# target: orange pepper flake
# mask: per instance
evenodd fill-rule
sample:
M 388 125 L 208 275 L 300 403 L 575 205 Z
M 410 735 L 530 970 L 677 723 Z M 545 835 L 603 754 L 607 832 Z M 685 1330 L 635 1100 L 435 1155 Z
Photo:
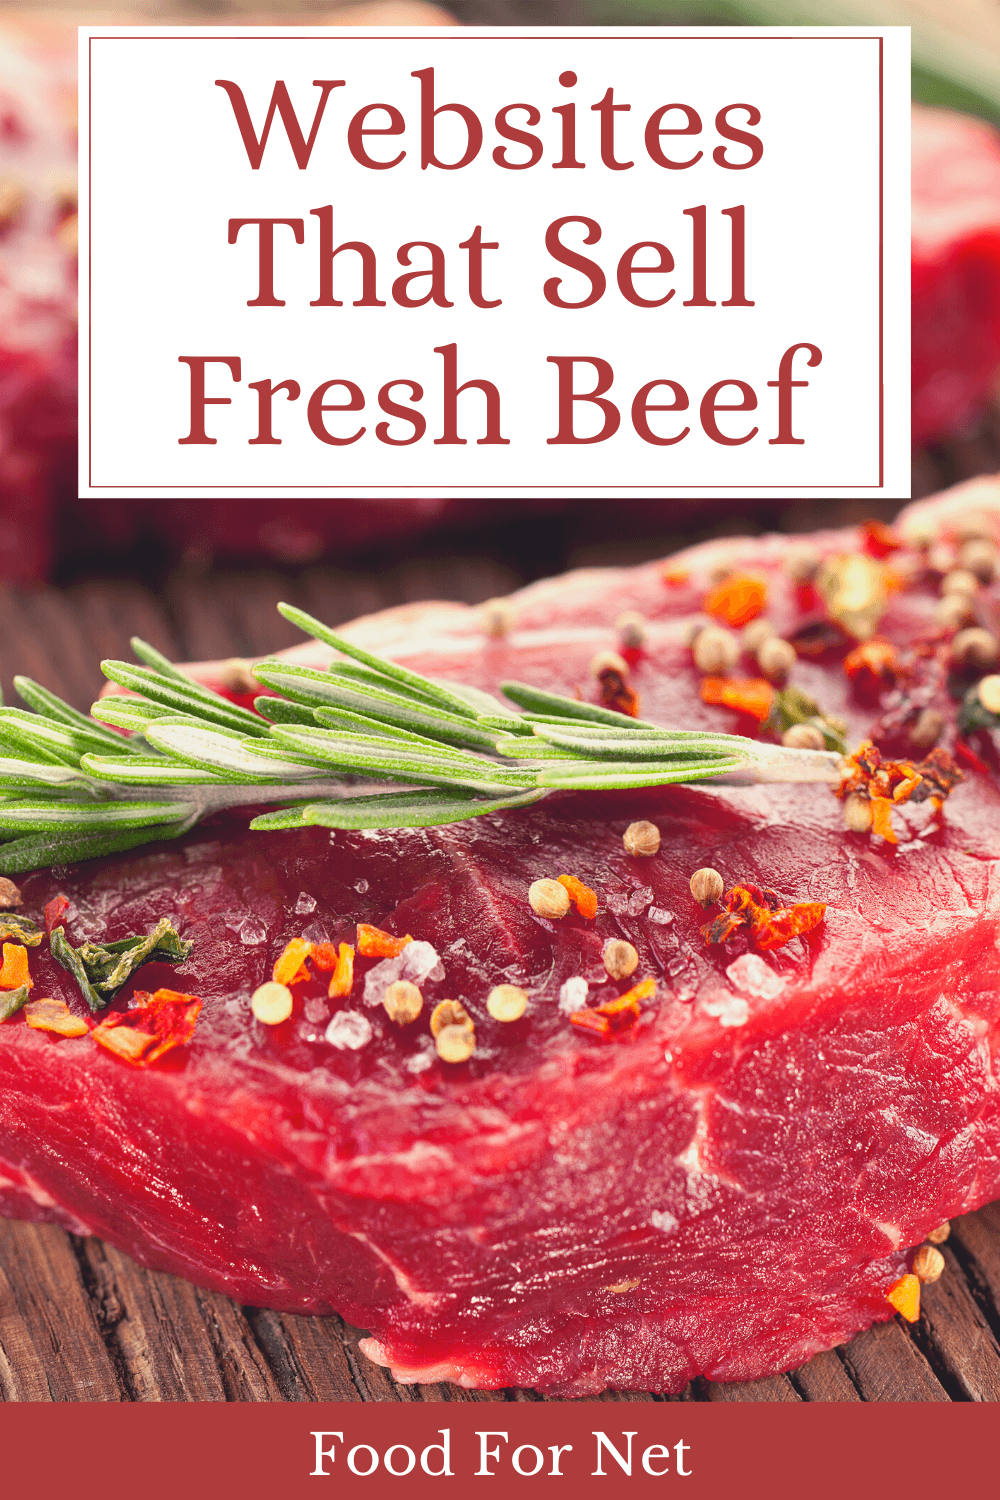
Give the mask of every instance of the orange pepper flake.
M 24 986 L 33 987 L 33 982 L 29 975 L 27 950 L 25 946 L 11 943 L 3 943 L 3 962 L 0 971 L 0 989 L 13 990 Z
M 346 997 L 350 995 L 353 985 L 353 974 L 355 951 L 354 946 L 342 942 L 339 947 L 339 952 L 329 985 L 328 996 L 332 999 Z
M 640 1001 L 650 998 L 655 993 L 656 981 L 651 977 L 642 981 L 627 992 L 608 1001 L 592 1010 L 584 1009 L 572 1013 L 570 1019 L 575 1026 L 603 1038 L 608 1038 L 634 1024 L 640 1017 Z
M 913 1323 L 918 1320 L 920 1313 L 920 1281 L 915 1275 L 908 1273 L 894 1282 L 885 1295 L 887 1300 L 906 1321 Z
M 871 798 L 872 824 L 871 831 L 893 844 L 898 843 L 898 838 L 892 826 L 891 813 L 893 802 L 888 798 L 876 796 Z
M 370 957 L 385 958 L 398 956 L 406 945 L 413 940 L 411 934 L 400 938 L 367 923 L 358 923 L 357 928 L 357 951 L 361 957 Z
M 578 913 L 586 919 L 592 920 L 596 917 L 598 906 L 598 901 L 596 893 L 572 875 L 562 874 L 557 877 L 557 881 L 565 890 L 576 906 Z
M 758 578 L 736 574 L 725 578 L 704 600 L 704 608 L 706 612 L 734 627 L 742 627 L 760 614 L 766 605 L 767 591 L 764 582 Z
M 723 912 L 702 928 L 706 945 L 725 943 L 740 927 L 748 927 L 751 936 L 759 949 L 766 951 L 783 945 L 794 937 L 806 934 L 815 928 L 825 915 L 826 903 L 800 903 L 788 906 L 775 891 L 749 884 L 735 886 L 722 897 Z
M 197 997 L 167 989 L 160 989 L 154 994 L 137 990 L 133 998 L 140 1003 L 127 1011 L 108 1014 L 91 1032 L 94 1041 L 110 1052 L 137 1066 L 144 1066 L 156 1060 L 167 1052 L 190 1041 L 204 1003 Z
M 727 678 L 705 677 L 700 683 L 700 696 L 705 703 L 715 706 L 723 706 L 748 715 L 761 723 L 769 717 L 776 697 L 776 688 L 764 679 L 755 679 L 736 681 Z
M 305 965 L 305 961 L 311 954 L 313 945 L 304 938 L 295 938 L 288 943 L 273 968 L 273 981 L 287 986 L 306 981 L 310 978 L 309 972 Z
M 30 1027 L 70 1038 L 85 1036 L 90 1029 L 87 1023 L 83 1018 L 73 1015 L 65 1002 L 46 998 L 27 1004 L 24 1009 L 25 1018 Z

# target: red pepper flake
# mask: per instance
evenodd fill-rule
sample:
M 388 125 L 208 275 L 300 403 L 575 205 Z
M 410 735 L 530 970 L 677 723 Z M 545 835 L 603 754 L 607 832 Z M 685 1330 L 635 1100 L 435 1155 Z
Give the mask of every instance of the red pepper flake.
M 350 995 L 353 985 L 353 973 L 355 950 L 353 946 L 342 942 L 339 947 L 339 952 L 327 993 L 330 999 L 344 998 Z
M 826 903 L 817 902 L 786 905 L 783 898 L 771 889 L 748 884 L 735 886 L 722 897 L 723 912 L 702 928 L 706 945 L 722 944 L 741 927 L 748 927 L 752 938 L 759 949 L 766 951 L 782 946 L 794 937 L 806 934 L 815 928 L 825 915 Z
M 863 535 L 865 551 L 875 558 L 883 558 L 900 549 L 902 545 L 891 528 L 884 521 L 873 519 L 862 523 L 861 530 Z
M 190 1041 L 203 1003 L 200 998 L 168 989 L 160 989 L 154 994 L 137 990 L 133 998 L 139 1003 L 128 1011 L 109 1013 L 92 1031 L 92 1037 L 99 1045 L 135 1066 L 145 1066 L 161 1057 L 167 1052 Z
M 738 574 L 727 577 L 704 600 L 704 608 L 706 612 L 734 627 L 742 627 L 761 613 L 767 603 L 767 591 L 764 582 L 758 578 Z
M 596 893 L 572 875 L 563 874 L 557 877 L 558 884 L 562 886 L 576 906 L 578 913 L 587 920 L 592 920 L 596 917 L 598 906 L 598 899 Z
M 24 986 L 33 987 L 33 982 L 29 975 L 27 949 L 23 945 L 4 942 L 2 950 L 2 967 L 0 967 L 0 990 L 18 990 Z
M 847 770 L 835 794 L 842 799 L 854 795 L 869 798 L 872 810 L 872 830 L 892 844 L 899 842 L 891 824 L 891 807 L 910 801 L 920 803 L 929 800 L 935 810 L 939 811 L 953 787 L 963 779 L 963 774 L 948 751 L 938 746 L 921 763 L 885 760 L 876 746 L 866 741 L 855 753 L 846 759 Z
M 49 934 L 58 926 L 62 924 L 63 916 L 70 905 L 68 898 L 61 894 L 55 897 L 44 906 L 44 913 L 46 928 Z
M 311 977 L 304 961 L 311 955 L 313 945 L 305 938 L 295 938 L 288 943 L 273 968 L 273 981 L 287 986 L 306 981 Z
M 317 969 L 324 972 L 330 972 L 336 967 L 338 956 L 338 950 L 336 945 L 331 943 L 319 943 L 312 946 L 311 959 Z
M 413 941 L 412 936 L 397 937 L 385 931 L 366 923 L 358 923 L 357 928 L 357 952 L 363 957 L 389 958 L 398 956 L 409 942 Z
M 628 663 L 616 652 L 603 652 L 598 654 L 591 665 L 591 669 L 598 682 L 602 706 L 630 717 L 639 717 L 640 699 L 630 684 L 628 676 Z
M 859 645 L 845 658 L 844 669 L 850 680 L 859 688 L 879 688 L 893 686 L 899 674 L 899 664 L 896 648 L 889 642 L 876 637 Z
M 767 719 L 771 713 L 776 695 L 776 688 L 764 679 L 753 679 L 738 681 L 726 678 L 705 677 L 700 684 L 700 696 L 705 703 L 715 706 L 723 706 L 745 714 L 761 722 Z
M 580 1029 L 604 1038 L 608 1038 L 634 1024 L 639 1018 L 641 1001 L 649 998 L 655 993 L 656 981 L 650 976 L 625 993 L 606 1002 L 592 1010 L 582 1009 L 571 1014 L 571 1022 Z

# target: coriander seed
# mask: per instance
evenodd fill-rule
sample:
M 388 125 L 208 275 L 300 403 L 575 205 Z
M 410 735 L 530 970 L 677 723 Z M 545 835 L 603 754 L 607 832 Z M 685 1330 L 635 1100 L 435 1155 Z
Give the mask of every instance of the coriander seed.
M 765 642 L 778 634 L 775 627 L 769 620 L 758 618 L 749 623 L 742 632 L 741 643 L 744 651 L 751 655 L 756 655 Z
M 736 664 L 740 654 L 740 648 L 736 637 L 731 631 L 715 626 L 708 626 L 701 630 L 695 639 L 692 649 L 695 666 L 703 673 L 714 676 L 725 676 Z
M 383 997 L 383 1005 L 389 1018 L 401 1026 L 409 1024 L 417 1018 L 422 1010 L 423 998 L 420 989 L 410 981 L 398 980 L 388 986 Z
M 610 978 L 617 980 L 629 977 L 637 968 L 639 960 L 636 948 L 629 942 L 619 939 L 610 939 L 605 943 L 602 956 L 605 968 Z
M 640 820 L 630 824 L 624 832 L 623 839 L 625 851 L 631 856 L 650 857 L 658 853 L 661 842 L 660 830 L 649 820 Z
M 521 988 L 510 984 L 502 984 L 491 989 L 486 1002 L 488 1012 L 493 1019 L 499 1022 L 508 1023 L 519 1020 L 524 1014 L 528 1003 L 527 993 Z
M 476 1047 L 475 1033 L 472 1027 L 451 1025 L 443 1027 L 436 1035 L 435 1044 L 438 1055 L 443 1061 L 453 1064 L 465 1062 L 472 1056 Z
M 929 1233 L 925 1238 L 933 1245 L 939 1245 L 947 1241 L 951 1232 L 951 1228 L 950 1221 L 946 1220 Z
M 624 611 L 615 622 L 621 643 L 625 648 L 638 649 L 644 645 L 647 638 L 647 626 L 644 617 L 636 611 Z
M 552 920 L 558 920 L 566 916 L 570 908 L 570 897 L 564 886 L 552 879 L 539 879 L 531 885 L 528 892 L 528 899 L 531 909 L 538 916 Z
M 596 679 L 600 679 L 604 673 L 612 672 L 624 679 L 629 676 L 629 666 L 622 656 L 615 651 L 605 650 L 597 653 L 593 658 L 590 664 L 590 674 Z
M 435 1008 L 430 1017 L 430 1031 L 435 1037 L 446 1027 L 452 1026 L 474 1028 L 471 1018 L 461 1002 L 453 1000 L 442 1000 Z
M 941 1251 L 932 1245 L 923 1245 L 915 1253 L 912 1264 L 912 1272 L 922 1284 L 929 1284 L 935 1282 L 940 1278 L 946 1267 L 946 1263 Z
M 1000 714 L 1000 675 L 989 675 L 982 678 L 977 686 L 976 692 L 982 707 L 988 712 L 994 714 Z
M 935 625 L 942 630 L 957 630 L 966 624 L 971 617 L 970 599 L 966 594 L 948 594 L 939 599 L 933 609 L 933 620 Z
M 810 750 L 823 750 L 825 746 L 825 741 L 821 732 L 815 725 L 805 724 L 796 724 L 789 727 L 782 736 L 782 744 L 790 748 Z
M 769 681 L 778 682 L 785 680 L 789 674 L 797 659 L 795 648 L 787 641 L 776 637 L 764 641 L 757 654 L 757 662 L 762 673 Z
M 845 799 L 843 809 L 843 821 L 848 830 L 855 833 L 864 833 L 870 831 L 872 825 L 873 817 L 870 801 L 866 798 L 856 793 L 852 793 Z
M 293 1007 L 293 998 L 291 990 L 285 985 L 274 981 L 268 981 L 259 986 L 251 997 L 251 1010 L 256 1019 L 265 1025 L 274 1026 L 283 1023 L 291 1016 Z
M 979 586 L 978 578 L 969 570 L 962 568 L 956 568 L 948 571 L 942 579 L 940 589 L 941 596 L 955 595 L 964 595 L 971 599 L 978 592 Z
M 483 633 L 491 639 L 503 639 L 514 629 L 515 615 L 512 605 L 504 598 L 494 598 L 483 603 L 480 609 L 480 617 Z
M 970 571 L 982 582 L 987 584 L 993 582 L 997 574 L 998 560 L 998 549 L 996 543 L 984 537 L 975 537 L 965 541 L 959 549 L 958 560 L 961 567 Z
M 1000 658 L 1000 644 L 995 636 L 988 630 L 978 627 L 971 627 L 958 632 L 952 640 L 951 648 L 952 658 L 959 666 L 975 670 L 986 671 L 995 666 Z
M 690 880 L 690 888 L 692 896 L 701 905 L 706 907 L 719 901 L 723 893 L 724 887 L 724 882 L 720 873 L 711 867 L 702 867 L 694 872 Z
M 23 903 L 22 893 L 15 883 L 5 877 L 0 877 L 0 909 L 9 910 L 21 907 Z
M 945 727 L 945 718 L 938 710 L 928 707 L 922 710 L 910 731 L 910 740 L 917 747 L 921 749 L 929 749 L 937 742 Z

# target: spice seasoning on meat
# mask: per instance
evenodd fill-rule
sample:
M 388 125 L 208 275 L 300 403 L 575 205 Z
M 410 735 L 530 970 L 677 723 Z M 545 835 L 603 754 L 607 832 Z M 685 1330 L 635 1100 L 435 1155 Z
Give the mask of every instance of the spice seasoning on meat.
M 355 949 L 351 944 L 340 943 L 328 990 L 328 999 L 345 998 L 350 995 L 353 985 L 353 976 Z
M 44 914 L 46 929 L 51 934 L 54 929 L 61 925 L 64 913 L 68 910 L 70 903 L 64 895 L 57 895 L 44 906 Z
M 311 954 L 313 945 L 304 938 L 295 938 L 288 943 L 273 968 L 273 979 L 276 984 L 289 986 L 308 981 L 310 977 L 309 971 L 305 965 L 305 961 Z
M 268 981 L 259 986 L 251 997 L 251 1010 L 255 1018 L 264 1025 L 272 1026 L 281 1024 L 291 1017 L 293 1007 L 293 998 L 291 990 L 284 983 L 277 981 Z
M 567 874 L 561 874 L 557 879 L 557 883 L 563 887 L 569 897 L 575 905 L 579 914 L 587 920 L 595 919 L 598 908 L 598 901 L 596 893 L 575 877 Z
M 706 704 L 726 707 L 745 714 L 762 722 L 767 720 L 772 710 L 776 695 L 775 687 L 763 678 L 738 681 L 715 677 L 707 677 L 700 683 L 700 696 Z
M 20 1012 L 28 1001 L 31 992 L 28 983 L 16 989 L 0 992 L 0 1022 L 8 1020 Z
M 90 1028 L 85 1020 L 72 1014 L 66 1002 L 49 999 L 41 999 L 25 1006 L 24 1011 L 27 1024 L 34 1029 L 47 1031 L 66 1038 L 75 1038 L 85 1036 Z
M 23 945 L 4 942 L 2 949 L 3 960 L 0 969 L 0 990 L 14 990 L 25 986 L 32 987 L 33 983 L 29 975 L 27 950 Z
M 890 822 L 892 807 L 910 801 L 920 803 L 929 800 L 935 810 L 939 811 L 950 791 L 964 776 L 947 751 L 938 746 L 919 764 L 883 759 L 877 747 L 867 741 L 853 754 L 845 759 L 845 774 L 835 794 L 845 801 L 845 818 L 853 831 L 864 832 L 861 804 L 867 800 L 871 809 L 871 830 L 892 843 L 899 842 Z M 848 806 L 855 810 L 847 818 Z
M 161 989 L 152 994 L 137 990 L 133 998 L 136 1003 L 129 1011 L 109 1013 L 91 1032 L 93 1039 L 102 1047 L 135 1066 L 146 1066 L 169 1051 L 190 1041 L 203 1005 L 200 998 L 167 989 Z
M 431 1015 L 429 1024 L 432 1035 L 436 1037 L 445 1027 L 454 1026 L 462 1026 L 472 1028 L 473 1024 L 471 1018 L 463 1005 L 458 1001 L 447 999 L 438 1003 Z
M 367 923 L 358 923 L 357 928 L 357 953 L 363 957 L 389 958 L 398 956 L 406 945 L 413 941 L 412 936 L 396 937 Z
M 0 914 L 0 940 L 10 940 L 25 946 L 37 947 L 41 944 L 44 933 L 32 919 L 22 915 L 5 912 Z
M 649 820 L 640 820 L 629 824 L 623 835 L 623 842 L 626 853 L 636 857 L 652 857 L 658 853 L 661 842 L 660 830 Z
M 933 1245 L 924 1245 L 919 1248 L 914 1255 L 912 1263 L 912 1272 L 922 1284 L 930 1284 L 939 1280 L 946 1267 L 945 1259 L 941 1252 Z
M 886 1299 L 906 1321 L 913 1323 L 918 1320 L 920 1313 L 920 1282 L 916 1275 L 906 1274 L 893 1283 L 886 1293 Z
M 532 911 L 538 916 L 551 920 L 559 920 L 569 912 L 571 902 L 569 892 L 561 881 L 549 879 L 541 879 L 532 883 L 528 892 L 528 901 Z
M 767 601 L 766 586 L 760 578 L 735 574 L 725 579 L 705 599 L 704 608 L 707 613 L 723 620 L 730 626 L 739 627 L 746 625 L 763 611 Z
M 602 706 L 631 717 L 639 717 L 640 700 L 629 681 L 629 668 L 625 660 L 615 652 L 600 652 L 591 663 L 591 674 L 597 678 L 600 690 L 600 699 Z
M 21 891 L 14 882 L 5 877 L 0 877 L 0 909 L 7 910 L 20 907 L 23 903 Z
M 384 1009 L 391 1020 L 402 1026 L 412 1023 L 419 1015 L 423 1006 L 423 997 L 418 987 L 408 980 L 398 980 L 387 986 L 383 998 Z
M 743 927 L 749 928 L 750 937 L 761 951 L 769 951 L 811 931 L 823 920 L 827 907 L 823 901 L 786 905 L 783 898 L 771 889 L 748 884 L 735 886 L 722 897 L 723 912 L 702 928 L 706 945 L 721 944 Z
M 527 993 L 520 987 L 508 984 L 502 984 L 491 989 L 486 1002 L 488 1012 L 493 1019 L 503 1023 L 511 1023 L 520 1019 L 525 1013 L 528 1002 Z

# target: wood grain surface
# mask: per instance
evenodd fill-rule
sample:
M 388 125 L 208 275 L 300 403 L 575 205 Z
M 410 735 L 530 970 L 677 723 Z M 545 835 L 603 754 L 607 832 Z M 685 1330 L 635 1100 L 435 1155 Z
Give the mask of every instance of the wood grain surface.
M 247 1307 L 168 1275 L 146 1271 L 110 1245 L 45 1226 L 0 1220 L 0 1399 L 7 1401 L 534 1401 L 544 1399 L 530 1391 L 475 1392 L 444 1385 L 402 1386 L 359 1353 L 357 1332 L 338 1319 L 295 1316 Z M 511 589 L 557 557 L 567 563 L 587 555 L 590 544 L 577 528 L 538 545 L 499 548 L 487 537 L 472 551 L 456 550 L 440 537 L 402 556 L 352 566 L 245 572 L 195 570 L 145 578 L 81 579 L 24 593 L 0 589 L 0 678 L 8 695 L 13 672 L 25 672 L 85 710 L 101 687 L 100 659 L 129 657 L 128 637 L 138 633 L 175 659 L 245 656 L 292 644 L 299 634 L 274 612 L 283 597 L 334 623 L 391 604 L 432 596 L 475 602 Z M 944 1250 L 948 1268 L 938 1284 L 924 1288 L 922 1320 L 912 1328 L 896 1319 L 814 1359 L 795 1372 L 737 1386 L 695 1381 L 677 1401 L 1000 1401 L 1000 1203 L 958 1221 Z M 604 1401 L 648 1401 L 668 1398 L 607 1392 Z M 628 544 L 655 556 L 662 536 Z

